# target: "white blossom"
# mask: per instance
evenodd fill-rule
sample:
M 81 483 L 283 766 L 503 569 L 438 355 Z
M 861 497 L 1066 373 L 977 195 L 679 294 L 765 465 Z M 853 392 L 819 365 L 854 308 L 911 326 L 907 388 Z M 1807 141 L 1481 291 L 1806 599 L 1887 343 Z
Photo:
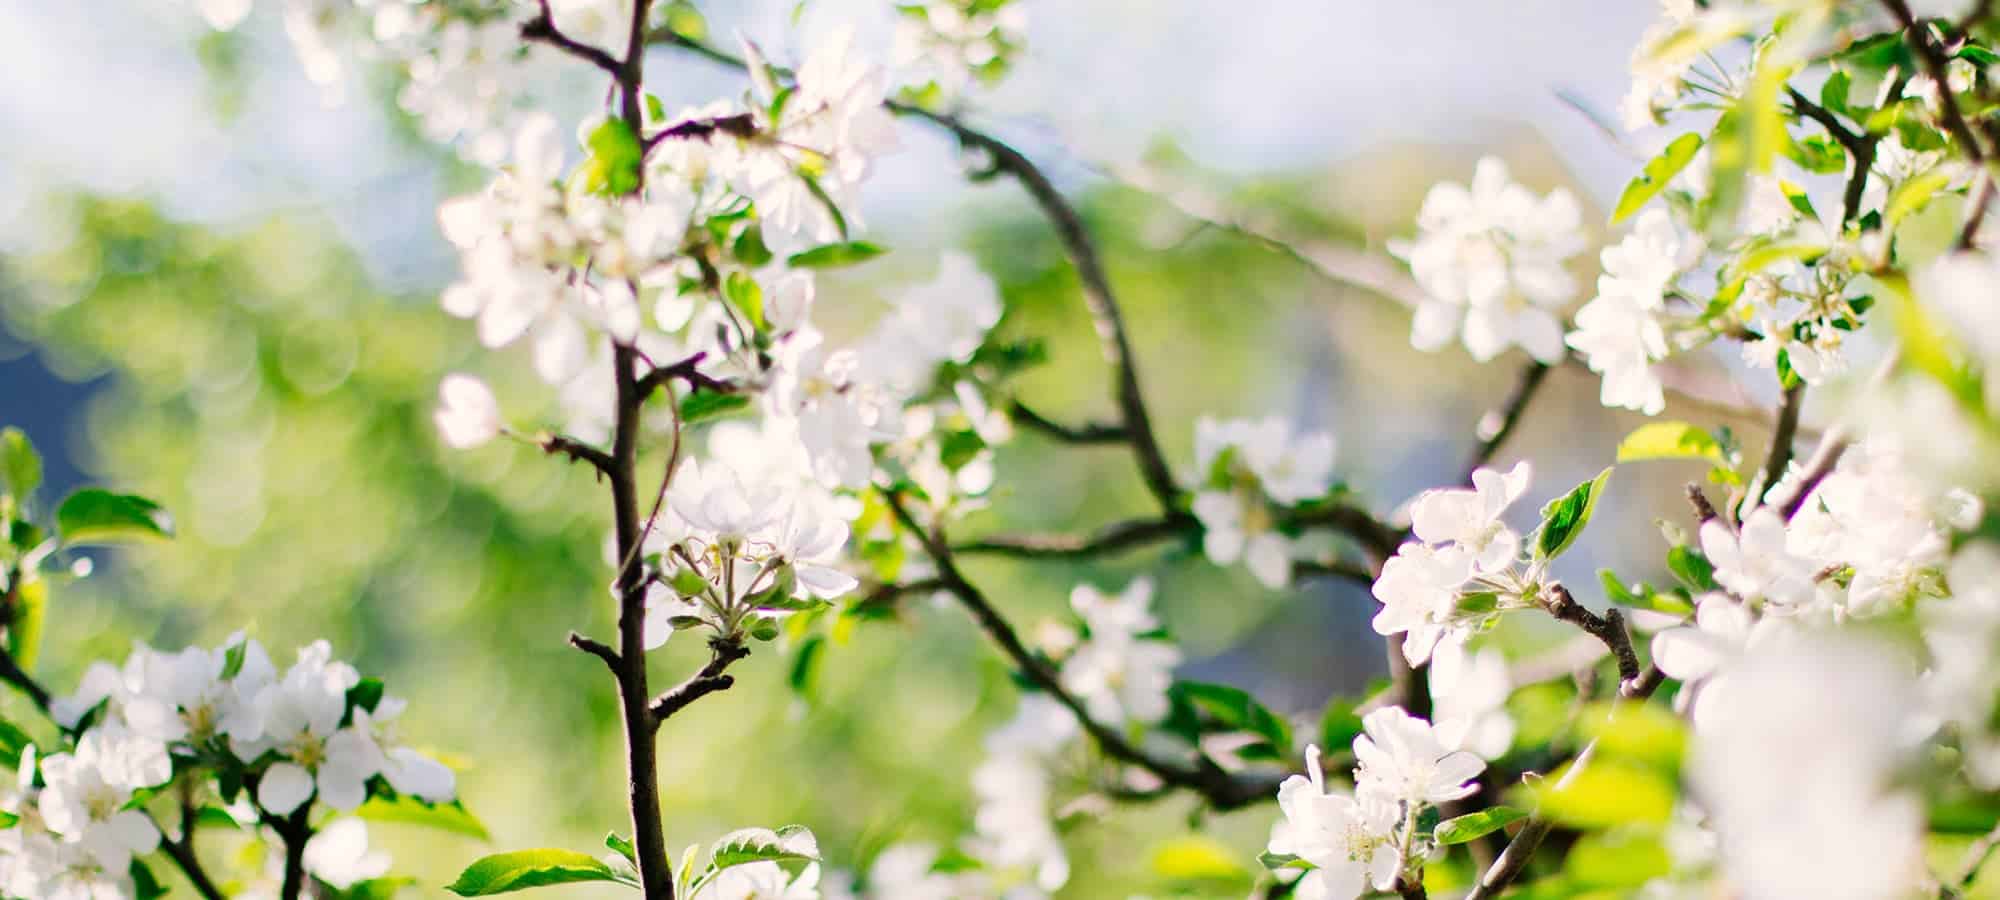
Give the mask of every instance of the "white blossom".
M 1479 789 L 1474 780 L 1486 765 L 1473 753 L 1448 749 L 1430 723 L 1393 706 L 1377 709 L 1363 718 L 1364 734 L 1354 739 L 1353 749 L 1358 763 L 1355 782 L 1358 795 L 1381 799 L 1393 804 L 1438 804 L 1470 796 Z
M 1266 849 L 1273 854 L 1295 856 L 1316 866 L 1302 876 L 1294 896 L 1322 900 L 1352 900 L 1372 889 L 1383 892 L 1392 889 L 1402 868 L 1403 852 L 1396 833 L 1402 818 L 1394 801 L 1364 794 L 1352 796 L 1327 789 L 1321 768 L 1319 748 L 1315 745 L 1307 749 L 1307 774 L 1289 776 L 1279 787 L 1278 800 L 1284 819 L 1274 824 Z
M 1411 342 L 1419 349 L 1436 351 L 1460 335 L 1473 358 L 1486 362 L 1516 344 L 1543 363 L 1559 360 L 1563 351 L 1559 309 L 1576 297 L 1576 285 L 1564 263 L 1583 248 L 1579 206 L 1569 192 L 1560 188 L 1537 200 L 1527 189 L 1510 181 L 1504 162 L 1490 156 L 1478 162 L 1470 187 L 1448 182 L 1433 186 L 1418 217 L 1419 234 L 1415 241 L 1391 247 L 1408 262 L 1427 299 L 1416 309 Z
M 441 382 L 439 390 L 440 404 L 434 416 L 435 423 L 445 443 L 453 448 L 464 449 L 482 445 L 498 435 L 502 427 L 497 399 L 484 382 L 472 376 L 454 373 L 446 376 Z

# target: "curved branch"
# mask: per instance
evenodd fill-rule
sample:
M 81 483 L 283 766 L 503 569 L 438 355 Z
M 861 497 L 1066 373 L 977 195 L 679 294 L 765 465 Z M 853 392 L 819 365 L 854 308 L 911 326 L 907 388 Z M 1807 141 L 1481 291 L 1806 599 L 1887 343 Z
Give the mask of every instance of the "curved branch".
M 883 494 L 899 524 L 919 540 L 936 565 L 942 588 L 957 598 L 1025 679 L 1070 710 L 1081 726 L 1109 757 L 1147 770 L 1169 786 L 1194 791 L 1219 810 L 1228 810 L 1275 798 L 1276 781 L 1268 778 L 1238 778 L 1203 760 L 1191 765 L 1158 757 L 1129 742 L 1120 732 L 1094 719 L 1082 702 L 1063 685 L 1055 669 L 1026 646 L 1010 623 L 960 571 L 952 549 L 940 533 L 928 530 L 918 523 L 898 493 L 886 490 Z
M 1079 426 L 1070 426 L 1051 420 L 1017 400 L 1010 405 L 1010 414 L 1015 422 L 1061 442 L 1075 444 L 1100 444 L 1121 443 L 1129 440 L 1129 433 L 1122 425 L 1099 423 L 1089 423 Z
M 1144 546 L 1156 542 L 1199 533 L 1199 522 L 1191 516 L 1180 515 L 1155 519 L 1130 520 L 1109 524 L 1088 535 L 1061 533 L 1015 534 L 992 535 L 954 546 L 953 552 L 974 555 L 992 555 L 1019 558 L 1087 558 Z
M 520 36 L 526 42 L 547 44 L 593 65 L 615 78 L 623 74 L 623 65 L 607 52 L 564 35 L 555 26 L 547 0 L 542 0 L 538 15 L 520 26 Z
M 712 656 L 710 662 L 686 681 L 656 698 L 650 705 L 649 709 L 656 727 L 670 717 L 702 697 L 730 688 L 734 682 L 733 676 L 725 674 L 725 670 L 736 661 L 748 656 L 750 652 L 739 638 L 719 637 L 710 641 Z

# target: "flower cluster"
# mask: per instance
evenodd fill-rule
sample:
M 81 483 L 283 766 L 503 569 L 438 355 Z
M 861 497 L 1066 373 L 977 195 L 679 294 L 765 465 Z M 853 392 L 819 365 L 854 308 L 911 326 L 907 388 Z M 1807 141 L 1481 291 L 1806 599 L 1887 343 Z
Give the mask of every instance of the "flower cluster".
M 990 84 L 1003 76 L 1024 42 L 1028 16 L 1023 3 L 1014 0 L 935 0 L 927 3 L 899 5 L 892 60 L 922 99 L 934 93 L 939 100 L 958 98 L 976 81 Z
M 1307 870 L 1295 890 L 1297 896 L 1331 900 L 1351 900 L 1371 891 L 1392 891 L 1413 860 L 1421 860 L 1428 851 L 1428 836 L 1419 833 L 1418 822 L 1427 808 L 1473 795 L 1485 764 L 1474 754 L 1448 749 L 1428 722 L 1397 707 L 1384 707 L 1364 717 L 1364 734 L 1354 739 L 1353 793 L 1327 786 L 1318 746 L 1307 748 L 1307 775 L 1290 777 L 1280 786 L 1278 799 L 1284 818 L 1273 826 L 1267 851 Z
M 1205 417 L 1197 421 L 1195 439 L 1196 460 L 1202 486 L 1192 501 L 1192 510 L 1203 526 L 1204 550 L 1209 560 L 1224 567 L 1242 560 L 1255 578 L 1267 587 L 1280 588 L 1290 583 L 1295 552 L 1294 543 L 1283 527 L 1278 507 L 1292 507 L 1325 497 L 1333 488 L 1335 441 L 1325 432 L 1295 433 L 1293 426 L 1282 418 L 1218 421 Z
M 449 768 L 403 743 L 395 723 L 406 705 L 331 656 L 324 641 L 302 648 L 294 665 L 280 673 L 259 644 L 238 634 L 216 650 L 189 648 L 172 654 L 139 645 L 121 668 L 100 662 L 89 669 L 78 691 L 53 702 L 50 713 L 73 741 L 66 750 L 38 754 L 30 745 L 17 764 L 18 786 L 4 806 L 14 822 L 0 833 L 0 890 L 19 897 L 132 897 L 133 860 L 157 849 L 162 837 L 144 802 L 145 798 L 182 779 L 192 792 L 216 792 L 224 802 L 248 804 L 241 815 L 254 825 L 263 817 L 288 817 L 315 802 L 335 811 L 353 812 L 370 796 L 405 796 L 430 804 L 452 801 L 456 782 Z M 365 832 L 357 837 L 351 827 L 324 830 L 310 855 L 315 871 L 331 883 L 346 884 L 379 876 L 387 859 L 366 854 Z
M 1575 313 L 1575 329 L 1564 339 L 1570 347 L 1583 354 L 1588 366 L 1603 377 L 1601 397 L 1604 406 L 1623 407 L 1654 416 L 1664 410 L 1665 400 L 1661 380 L 1652 368 L 1672 351 L 1661 313 L 1674 281 L 1700 254 L 1700 242 L 1686 239 L 1665 211 L 1656 209 L 1642 214 L 1630 235 L 1600 253 L 1604 272 L 1598 279 L 1597 294 Z
M 1576 296 L 1577 286 L 1565 263 L 1584 248 L 1579 205 L 1568 191 L 1558 188 L 1540 199 L 1511 179 L 1503 161 L 1490 157 L 1479 160 L 1471 184 L 1439 183 L 1425 198 L 1418 220 L 1418 238 L 1391 248 L 1408 262 L 1427 299 L 1416 309 L 1411 342 L 1421 350 L 1438 350 L 1460 336 L 1473 357 L 1484 362 L 1517 344 L 1537 360 L 1553 363 L 1563 355 L 1563 332 L 1559 311 Z
M 1377 633 L 1384 635 L 1404 634 L 1403 654 L 1412 665 L 1421 665 L 1437 656 L 1441 667 L 1453 670 L 1473 629 L 1495 610 L 1533 600 L 1531 580 L 1514 571 L 1520 555 L 1522 537 L 1502 520 L 1505 512 L 1528 488 L 1531 466 L 1524 461 L 1505 473 L 1481 467 L 1472 474 L 1473 487 L 1425 491 L 1411 506 L 1413 535 L 1384 566 L 1371 591 L 1382 605 L 1372 623 Z M 1471 594 L 1489 601 L 1464 608 L 1461 600 Z

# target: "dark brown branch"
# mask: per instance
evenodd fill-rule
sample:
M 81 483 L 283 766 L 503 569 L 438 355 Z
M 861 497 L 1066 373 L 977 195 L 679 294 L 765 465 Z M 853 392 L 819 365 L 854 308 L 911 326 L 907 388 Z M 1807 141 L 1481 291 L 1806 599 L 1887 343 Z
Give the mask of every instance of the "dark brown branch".
M 1395 886 L 1395 893 L 1403 900 L 1428 900 L 1427 892 L 1420 878 L 1412 878 L 1407 875 L 1399 878 Z
M 1146 484 L 1164 508 L 1171 511 L 1179 508 L 1180 492 L 1153 431 L 1123 318 L 1094 242 L 1077 211 L 1032 161 L 1007 143 L 971 127 L 954 116 L 891 100 L 884 104 L 894 114 L 927 122 L 953 134 L 964 148 L 988 154 L 994 171 L 1009 175 L 1027 191 L 1051 223 L 1076 270 L 1106 358 L 1116 371 L 1116 399 L 1124 426 Z
M 738 637 L 717 637 L 710 641 L 712 656 L 710 662 L 686 681 L 656 698 L 649 707 L 656 726 L 702 697 L 730 688 L 734 683 L 733 676 L 725 674 L 725 670 L 735 662 L 749 655 L 750 651 Z
M 1129 433 L 1122 425 L 1099 423 L 1089 423 L 1079 426 L 1070 426 L 1051 420 L 1016 400 L 1010 405 L 1010 413 L 1015 422 L 1061 442 L 1077 444 L 1098 444 L 1121 443 L 1129 440 Z
M 755 119 L 749 112 L 731 115 L 684 120 L 646 137 L 642 143 L 644 151 L 648 153 L 655 147 L 668 140 L 708 140 L 718 133 L 746 139 L 756 136 Z
M 600 477 L 616 477 L 616 463 L 612 456 L 591 445 L 565 435 L 546 433 L 540 436 L 537 443 L 544 452 L 551 455 L 564 455 L 574 461 L 587 463 L 592 466 Z
M 1338 578 L 1350 581 L 1365 587 L 1372 586 L 1377 575 L 1369 567 L 1338 560 L 1332 562 L 1301 561 L 1294 563 L 1292 571 L 1294 578 L 1300 580 L 1324 577 Z
M 944 581 L 936 578 L 926 578 L 908 582 L 878 584 L 859 599 L 849 603 L 850 610 L 857 614 L 871 613 L 880 610 L 891 610 L 904 596 L 945 590 Z
M 884 496 L 900 524 L 922 544 L 935 563 L 943 589 L 955 596 L 1026 680 L 1071 711 L 1085 732 L 1112 758 L 1147 770 L 1169 786 L 1194 791 L 1219 810 L 1237 809 L 1255 802 L 1274 799 L 1277 781 L 1266 778 L 1238 778 L 1203 760 L 1191 765 L 1153 755 L 1128 741 L 1119 731 L 1092 718 L 1083 703 L 1063 685 L 1055 669 L 1026 646 L 1010 623 L 959 570 L 954 553 L 942 534 L 927 529 L 916 520 L 899 494 L 885 491 Z
M 1717 519 L 1719 515 L 1700 485 L 1690 482 L 1685 486 L 1686 496 L 1695 511 L 1698 525 Z
M 1968 201 L 1970 211 L 1966 220 L 1962 227 L 1955 245 L 1959 250 L 1969 250 L 1975 246 L 1978 234 L 1990 206 L 1994 187 L 1991 172 L 1982 168 L 1976 173 L 1971 189 Z
M 1762 482 L 1758 492 L 1767 492 L 1782 479 L 1793 457 L 1793 449 L 1803 405 L 1804 384 L 1797 384 L 1785 389 L 1774 428 L 1770 449 L 1763 470 Z M 1746 502 L 1746 507 L 1754 504 Z
M 621 670 L 621 661 L 616 650 L 602 643 L 577 632 L 571 632 L 567 641 L 574 647 L 599 658 L 609 667 L 614 674 Z
M 1621 686 L 1637 682 L 1641 675 L 1641 668 L 1621 611 L 1613 606 L 1600 616 L 1577 602 L 1566 587 L 1558 584 L 1548 588 L 1543 603 L 1544 607 L 1554 618 L 1573 624 L 1602 642 L 1611 652 L 1620 675 Z
M 306 803 L 289 815 L 282 817 L 267 813 L 262 814 L 263 821 L 277 833 L 284 847 L 284 858 L 280 900 L 300 900 L 305 886 L 304 852 L 313 834 L 309 818 L 312 804 Z
M 1833 470 L 1852 442 L 1843 434 L 1828 434 L 1806 465 L 1791 494 L 1781 498 L 1773 498 L 1787 523 L 1801 510 L 1809 497 L 1817 487 Z
M 190 808 L 184 805 L 180 825 L 180 836 L 173 839 L 161 838 L 160 848 L 175 864 L 198 894 L 206 900 L 224 900 L 225 895 L 216 885 L 204 869 L 194 848 L 195 816 Z M 155 829 L 164 832 L 155 821 Z
M 1489 464 L 1518 426 L 1528 406 L 1545 380 L 1551 366 L 1533 360 L 1521 370 L 1514 387 L 1502 405 L 1488 416 L 1498 416 L 1498 422 L 1491 432 L 1483 436 L 1464 468 L 1468 481 L 1472 471 Z
M 520 26 L 520 36 L 526 42 L 547 44 L 593 65 L 614 77 L 621 77 L 624 67 L 617 59 L 605 51 L 573 39 L 563 34 L 555 27 L 547 0 L 542 0 L 539 15 Z
M 651 369 L 638 382 L 638 392 L 641 402 L 676 378 L 683 381 L 692 389 L 726 393 L 736 392 L 737 386 L 729 382 L 716 379 L 700 371 L 698 367 L 708 355 L 704 352 L 698 352 L 667 366 Z
M 992 535 L 952 547 L 954 552 L 972 555 L 992 555 L 1022 558 L 1052 557 L 1057 558 L 1075 558 L 1092 557 L 1139 547 L 1160 541 L 1189 536 L 1198 532 L 1199 524 L 1192 516 L 1179 515 L 1165 518 L 1122 521 L 1105 526 L 1088 535 L 1077 535 L 1064 533 Z
M 1944 127 L 1961 146 L 1965 153 L 1976 166 L 1983 167 L 1986 155 L 1983 146 L 1965 118 L 1949 86 L 1948 63 L 1943 51 L 1932 39 L 1927 27 L 1915 19 L 1906 0 L 1882 0 L 1883 6 L 1889 10 L 1903 28 L 1906 40 L 1915 52 L 1938 92 Z

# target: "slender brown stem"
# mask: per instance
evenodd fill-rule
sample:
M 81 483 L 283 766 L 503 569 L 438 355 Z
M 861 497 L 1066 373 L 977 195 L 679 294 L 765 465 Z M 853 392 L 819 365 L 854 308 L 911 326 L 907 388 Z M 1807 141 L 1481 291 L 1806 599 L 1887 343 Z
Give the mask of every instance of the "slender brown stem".
M 305 848 L 313 835 L 309 817 L 312 804 L 303 804 L 292 813 L 283 817 L 264 813 L 264 821 L 278 834 L 284 849 L 284 859 L 279 900 L 300 900 L 306 884 L 304 861 Z
M 1915 18 L 1906 0 L 1882 0 L 1883 6 L 1889 10 L 1903 28 L 1906 40 L 1912 47 L 1938 92 L 1940 108 L 1945 128 L 1975 165 L 1984 168 L 1986 158 L 1984 146 L 1964 116 L 1949 86 L 1948 62 L 1943 51 L 1932 39 L 1927 27 Z
M 1182 515 L 1155 519 L 1141 519 L 1113 523 L 1085 536 L 1063 533 L 1039 534 L 1009 534 L 993 535 L 954 546 L 954 552 L 970 555 L 991 555 L 1022 558 L 1088 558 L 1140 547 L 1160 541 L 1186 537 L 1198 532 L 1199 524 L 1189 516 Z
M 1129 434 L 1123 425 L 1096 423 L 1090 423 L 1080 426 L 1068 426 L 1045 417 L 1017 400 L 1012 403 L 1010 411 L 1015 422 L 1061 442 L 1076 444 L 1099 444 L 1122 443 L 1129 439 Z
M 952 548 L 941 533 L 927 529 L 914 518 L 900 494 L 885 491 L 884 496 L 901 526 L 919 540 L 935 563 L 941 587 L 958 599 L 1024 678 L 1067 708 L 1108 757 L 1145 769 L 1169 786 L 1194 791 L 1218 809 L 1227 810 L 1274 799 L 1278 782 L 1272 778 L 1234 776 L 1204 761 L 1191 765 L 1157 756 L 1131 743 L 1115 729 L 1094 719 L 1081 701 L 1063 685 L 1053 666 L 1026 646 L 1010 623 L 959 570 Z
M 1602 615 L 1597 614 L 1577 602 L 1566 587 L 1559 584 L 1550 587 L 1543 607 L 1555 618 L 1575 625 L 1601 642 L 1610 650 L 1621 678 L 1621 687 L 1636 682 L 1641 676 L 1641 668 L 1621 611 L 1616 608 L 1609 609 Z
M 1488 416 L 1493 425 L 1474 450 L 1463 469 L 1468 481 L 1473 471 L 1489 464 L 1520 424 L 1529 405 L 1545 381 L 1551 367 L 1539 361 L 1532 361 L 1522 368 L 1513 388 L 1501 406 Z
M 712 654 L 710 662 L 686 681 L 656 698 L 649 707 L 656 727 L 674 714 L 704 696 L 730 688 L 734 682 L 733 677 L 724 673 L 731 664 L 751 654 L 740 637 L 724 636 L 710 640 Z
M 1774 427 L 1771 444 L 1762 473 L 1761 484 L 1758 489 L 1759 495 L 1770 490 L 1782 479 L 1792 459 L 1803 404 L 1804 388 L 1803 383 L 1793 385 L 1784 391 Z M 1757 503 L 1755 496 L 1745 499 L 1745 513 Z

